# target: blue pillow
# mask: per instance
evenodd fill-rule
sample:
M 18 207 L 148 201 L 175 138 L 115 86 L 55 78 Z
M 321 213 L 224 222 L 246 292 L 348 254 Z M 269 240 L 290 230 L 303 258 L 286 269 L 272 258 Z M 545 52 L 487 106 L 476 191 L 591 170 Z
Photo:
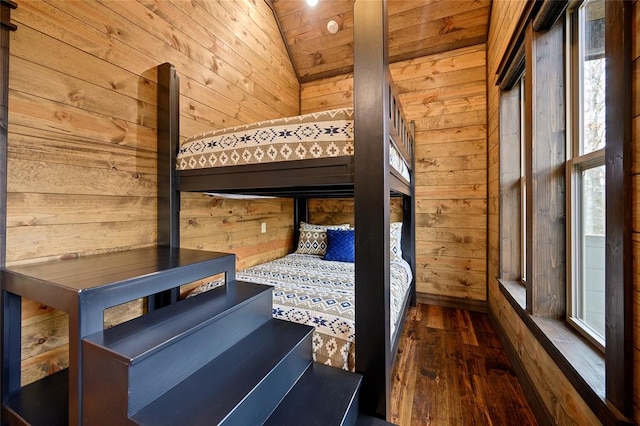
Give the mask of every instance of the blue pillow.
M 322 259 L 326 260 L 345 262 L 354 262 L 355 258 L 354 230 L 337 230 L 327 229 L 327 248 L 326 253 Z

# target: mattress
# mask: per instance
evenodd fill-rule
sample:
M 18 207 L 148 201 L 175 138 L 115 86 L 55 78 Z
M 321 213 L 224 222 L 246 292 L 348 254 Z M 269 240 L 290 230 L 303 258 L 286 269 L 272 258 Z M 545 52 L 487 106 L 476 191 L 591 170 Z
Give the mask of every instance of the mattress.
M 179 149 L 176 164 L 177 170 L 189 170 L 249 164 L 257 164 L 354 155 L 354 139 L 353 108 L 338 109 L 271 120 L 207 132 L 186 139 Z M 391 142 L 390 145 L 390 165 L 403 175 L 406 180 L 410 181 L 407 164 Z
M 353 263 L 326 261 L 320 256 L 299 254 L 290 254 L 282 258 L 237 272 L 236 279 L 273 286 L 273 318 L 314 326 L 313 337 L 313 360 L 324 364 L 353 371 L 355 366 L 354 358 L 355 324 L 355 275 Z M 395 339 L 412 278 L 411 269 L 404 260 L 391 262 L 391 292 L 390 297 L 391 325 L 391 343 Z M 223 281 L 215 281 L 201 286 L 193 290 L 189 297 L 222 285 Z

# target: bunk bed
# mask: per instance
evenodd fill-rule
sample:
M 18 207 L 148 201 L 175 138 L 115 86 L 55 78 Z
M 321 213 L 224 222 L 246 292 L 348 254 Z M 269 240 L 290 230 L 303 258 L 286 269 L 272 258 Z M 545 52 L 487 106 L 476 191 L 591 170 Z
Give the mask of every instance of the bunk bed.
M 390 318 L 390 197 L 401 197 L 403 201 L 402 253 L 415 278 L 415 233 L 413 127 L 404 117 L 388 68 L 386 2 L 375 3 L 356 1 L 354 7 L 354 110 L 327 113 L 332 120 L 338 115 L 352 119 L 351 124 L 343 124 L 342 133 L 353 131 L 354 143 L 346 141 L 343 147 L 322 158 L 299 158 L 289 161 L 274 154 L 269 162 L 247 160 L 257 156 L 244 150 L 226 153 L 222 162 L 218 153 L 215 158 L 186 148 L 182 152 L 193 158 L 179 158 L 179 83 L 175 68 L 167 63 L 158 67 L 158 244 L 178 248 L 180 244 L 179 216 L 180 192 L 204 192 L 264 195 L 293 198 L 294 202 L 294 235 L 297 243 L 301 222 L 308 222 L 307 200 L 311 198 L 334 197 L 353 197 L 355 208 L 355 342 L 355 370 L 364 374 L 360 405 L 365 412 L 385 418 L 389 410 L 391 383 L 391 372 L 400 333 L 393 333 Z M 411 279 L 410 295 L 402 303 L 397 328 L 401 330 L 409 304 L 415 303 L 415 279 Z M 167 304 L 178 298 L 175 292 L 157 295 L 150 306 Z M 193 139 L 200 145 L 221 135 L 216 132 Z M 250 125 L 233 131 L 253 130 Z M 207 167 L 216 163 L 225 163 L 220 167 Z M 286 121 L 310 119 L 297 117 Z M 401 165 L 393 168 L 392 162 Z
M 319 254 L 325 252 L 319 247 L 305 244 L 315 238 L 307 236 L 323 234 L 327 227 L 303 223 L 301 230 L 302 237 L 295 253 L 236 272 L 236 280 L 273 286 L 273 318 L 314 327 L 313 338 L 313 361 L 355 372 L 355 305 L 354 294 L 355 282 L 354 265 L 351 253 L 340 244 L 341 240 L 327 248 L 327 255 Z M 399 327 L 410 292 L 413 273 L 408 263 L 402 258 L 399 233 L 402 223 L 391 223 L 392 245 L 390 251 L 392 259 L 390 265 L 391 282 L 390 293 L 390 312 L 391 342 L 396 342 L 399 331 Z M 207 292 L 225 284 L 225 280 L 219 279 L 198 286 L 188 294 L 187 299 Z M 338 224 L 338 226 L 328 226 L 329 245 L 334 235 L 348 235 L 354 231 Z

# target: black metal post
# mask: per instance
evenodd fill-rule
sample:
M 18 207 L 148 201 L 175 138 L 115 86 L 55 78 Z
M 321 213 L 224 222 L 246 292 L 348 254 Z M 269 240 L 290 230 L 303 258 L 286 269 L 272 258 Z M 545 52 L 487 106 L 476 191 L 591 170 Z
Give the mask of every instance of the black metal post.
M 174 66 L 169 63 L 164 63 L 158 66 L 158 91 L 157 95 L 158 105 L 157 166 L 158 195 L 157 200 L 157 222 L 158 246 L 180 247 L 180 228 L 179 221 L 180 199 L 175 168 L 178 147 L 179 133 L 179 80 Z M 179 288 L 174 288 L 149 297 L 147 301 L 147 310 L 152 311 L 177 301 L 179 297 Z
M 391 371 L 389 292 L 390 294 L 390 247 L 389 224 L 390 220 L 389 155 L 389 107 L 388 80 L 387 13 L 386 1 L 370 1 L 356 0 L 354 7 L 354 119 L 356 140 L 365 142 L 355 144 L 355 175 L 354 182 L 355 226 L 355 261 L 356 345 L 356 371 L 363 373 L 360 406 L 364 412 L 385 419 L 390 407 Z

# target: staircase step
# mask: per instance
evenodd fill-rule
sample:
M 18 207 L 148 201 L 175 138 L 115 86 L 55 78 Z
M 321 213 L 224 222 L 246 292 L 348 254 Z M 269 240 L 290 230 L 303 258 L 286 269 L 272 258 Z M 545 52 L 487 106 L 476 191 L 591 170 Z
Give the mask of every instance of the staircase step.
M 304 425 L 308 426 L 345 425 L 355 425 L 358 418 L 358 399 L 360 383 L 362 379 L 361 375 L 321 364 L 314 363 L 305 373 L 266 422 L 264 426 Z
M 210 425 L 214 424 L 237 425 L 258 425 L 264 422 L 299 378 L 311 366 L 311 339 L 313 327 L 272 319 L 182 382 L 131 417 L 132 422 L 143 425 Z
M 272 287 L 236 281 L 192 298 L 173 304 L 112 328 L 91 335 L 83 340 L 83 392 L 91 397 L 83 398 L 83 419 L 125 419 L 151 402 L 234 345 L 245 336 L 272 320 Z

